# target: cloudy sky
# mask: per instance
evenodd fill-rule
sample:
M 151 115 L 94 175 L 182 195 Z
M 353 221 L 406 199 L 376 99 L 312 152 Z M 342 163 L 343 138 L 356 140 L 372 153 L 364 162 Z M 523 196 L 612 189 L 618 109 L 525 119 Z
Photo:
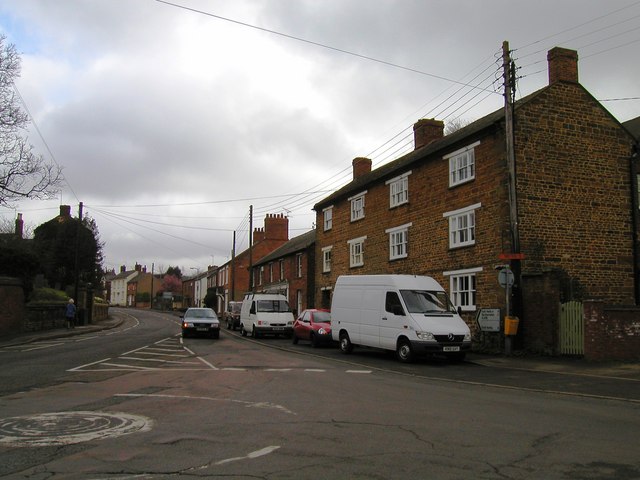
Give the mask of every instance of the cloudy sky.
M 56 216 L 62 203 L 77 211 L 79 201 L 98 224 L 107 268 L 132 267 L 137 262 L 157 271 L 178 265 L 187 275 L 230 260 L 234 231 L 239 252 L 248 246 L 249 208 L 253 204 L 254 226 L 261 227 L 268 212 L 290 217 L 290 239 L 311 229 L 316 219 L 311 206 L 351 179 L 351 159 L 362 155 L 373 159 L 374 169 L 412 149 L 411 127 L 418 118 L 441 118 L 445 123 L 470 122 L 502 107 L 500 50 L 507 39 L 519 70 L 518 96 L 525 96 L 547 83 L 546 52 L 555 45 L 579 50 L 580 81 L 621 122 L 640 116 L 640 1 L 629 0 L 205 0 L 0 0 L 0 31 L 22 56 L 22 75 L 15 84 L 33 121 L 27 137 L 41 155 L 63 167 L 66 185 L 55 200 L 22 202 L 12 209 L 0 208 L 0 217 L 12 222 L 19 211 L 30 228 Z

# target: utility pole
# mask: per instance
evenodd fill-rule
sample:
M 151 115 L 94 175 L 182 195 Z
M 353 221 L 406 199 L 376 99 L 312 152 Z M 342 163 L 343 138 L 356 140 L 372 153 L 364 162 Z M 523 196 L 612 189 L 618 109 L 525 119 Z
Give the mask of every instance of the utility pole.
M 231 300 L 235 302 L 235 264 L 236 242 L 236 231 L 234 231 L 233 234 L 233 246 L 232 250 L 231 273 Z
M 153 308 L 154 290 L 153 285 L 154 287 L 154 263 L 152 262 L 151 282 L 150 297 L 150 310 L 154 309 Z
M 252 260 L 253 251 L 252 253 L 253 236 L 253 207 L 254 206 L 250 205 L 249 218 L 249 291 L 253 291 L 253 281 Z
M 514 119 L 515 85 L 515 64 L 510 56 L 509 42 L 503 41 L 503 67 L 505 110 L 505 145 L 508 174 L 508 192 L 511 244 L 511 254 L 518 254 L 511 257 L 511 268 L 514 278 L 513 290 L 507 286 L 506 291 L 507 296 L 506 301 L 505 332 L 507 323 L 520 316 L 522 308 L 521 269 L 519 227 L 519 221 L 517 201 L 516 166 Z M 512 352 L 512 344 L 515 333 L 511 333 L 505 337 L 505 353 L 509 356 Z M 509 300 L 512 294 L 513 301 Z

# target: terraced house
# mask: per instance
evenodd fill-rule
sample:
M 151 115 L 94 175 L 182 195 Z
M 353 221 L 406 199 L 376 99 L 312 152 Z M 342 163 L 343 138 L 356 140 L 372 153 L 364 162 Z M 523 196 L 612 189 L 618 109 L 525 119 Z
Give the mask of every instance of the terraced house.
M 476 334 L 476 343 L 501 343 L 502 335 L 479 334 L 475 319 L 481 308 L 500 308 L 504 316 L 506 304 L 505 290 L 498 283 L 497 265 L 509 263 L 516 275 L 512 299 L 513 313 L 520 318 L 518 346 L 546 353 L 561 353 L 559 319 L 563 304 L 573 299 L 584 303 L 584 314 L 587 319 L 597 310 L 599 318 L 614 318 L 606 327 L 639 331 L 640 310 L 634 307 L 638 300 L 638 163 L 634 136 L 578 82 L 577 52 L 557 47 L 548 52 L 549 85 L 514 103 L 513 139 L 515 158 L 511 186 L 505 134 L 505 111 L 501 109 L 445 137 L 443 121 L 423 118 L 414 125 L 415 151 L 372 171 L 370 159 L 356 158 L 353 162 L 353 181 L 313 206 L 317 214 L 315 304 L 328 307 L 336 278 L 342 274 L 402 273 L 432 276 L 444 286 Z M 588 351 L 591 339 L 587 331 L 582 341 Z M 637 354 L 639 337 L 629 348 Z M 620 308 L 614 312 L 603 311 L 612 306 Z M 508 257 L 524 257 L 520 260 L 503 260 Z

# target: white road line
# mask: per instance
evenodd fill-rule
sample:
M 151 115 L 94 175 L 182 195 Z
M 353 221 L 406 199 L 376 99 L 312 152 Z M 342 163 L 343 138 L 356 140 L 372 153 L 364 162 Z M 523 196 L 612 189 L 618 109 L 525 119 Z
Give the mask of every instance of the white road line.
M 107 358 L 105 358 L 105 359 L 90 363 L 73 368 L 68 370 L 69 371 L 75 371 L 104 362 L 105 362 L 111 359 L 111 357 Z
M 147 355 L 161 357 L 159 356 L 166 357 L 173 357 L 186 358 L 191 357 L 194 355 L 180 354 L 174 354 L 160 353 L 144 351 L 137 351 L 136 353 L 139 355 Z M 130 353 L 134 353 L 135 352 L 128 352 Z M 124 355 L 122 356 L 126 355 L 128 354 L 122 354 Z
M 370 370 L 346 370 L 346 373 L 363 374 L 369 374 L 373 372 Z
M 210 367 L 210 368 L 214 370 L 218 370 L 219 369 L 201 357 L 197 357 L 198 359 L 199 360 Z
M 264 370 L 266 371 L 275 372 L 287 372 L 293 370 L 290 368 L 268 368 Z
M 126 360 L 130 360 L 146 362 L 151 362 L 166 363 L 177 364 L 198 365 L 198 362 L 173 361 L 173 360 L 152 359 L 148 358 L 128 357 L 119 357 L 119 359 Z
M 232 367 L 224 367 L 220 369 L 226 371 L 247 371 L 247 369 L 246 368 Z
M 256 451 L 252 452 L 247 455 L 243 457 L 236 457 L 223 460 L 216 462 L 215 465 L 221 465 L 232 462 L 247 459 L 252 459 L 260 457 L 271 453 L 276 450 L 280 448 L 280 446 L 270 446 Z
M 50 348 L 56 346 L 61 345 L 65 342 L 57 342 L 59 343 L 46 344 L 39 346 L 34 346 L 29 348 L 21 349 L 19 350 L 22 352 L 26 352 L 43 349 Z
M 322 373 L 327 371 L 324 369 L 304 369 L 305 372 L 317 372 Z
M 137 352 L 141 350 L 145 349 L 150 346 L 148 345 L 123 353 L 121 356 L 122 356 Z
M 105 362 L 101 364 L 109 366 L 122 368 L 130 370 L 158 370 L 157 368 L 147 367 L 138 366 L 124 365 Z

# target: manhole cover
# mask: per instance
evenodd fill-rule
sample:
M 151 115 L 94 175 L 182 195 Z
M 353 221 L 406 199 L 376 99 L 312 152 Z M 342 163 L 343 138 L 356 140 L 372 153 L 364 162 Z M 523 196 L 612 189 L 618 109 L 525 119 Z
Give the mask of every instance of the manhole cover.
M 0 419 L 0 444 L 16 446 L 50 446 L 74 444 L 93 440 L 120 436 L 137 432 L 147 431 L 153 426 L 153 421 L 145 417 L 123 413 L 110 413 L 83 411 L 67 412 L 48 413 Z

